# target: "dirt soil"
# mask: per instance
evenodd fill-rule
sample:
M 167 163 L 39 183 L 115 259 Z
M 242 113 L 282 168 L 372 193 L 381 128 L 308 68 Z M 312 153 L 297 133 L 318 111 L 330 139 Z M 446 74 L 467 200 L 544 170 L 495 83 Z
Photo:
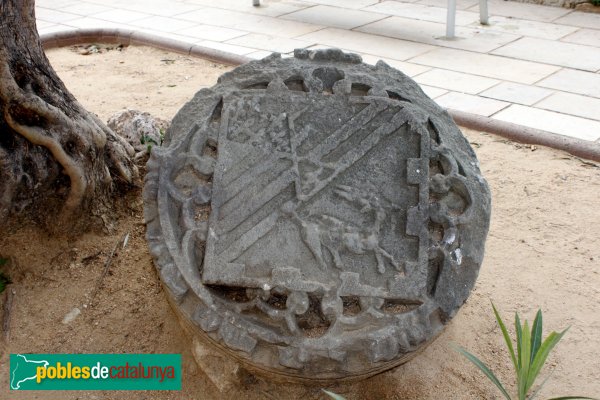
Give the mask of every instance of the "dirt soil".
M 50 237 L 29 225 L 0 235 L 0 256 L 11 259 L 4 269 L 14 282 L 0 297 L 1 310 L 10 293 L 9 332 L 0 336 L 0 399 L 325 399 L 319 388 L 277 384 L 261 378 L 249 379 L 234 389 L 221 394 L 197 365 L 191 354 L 191 342 L 185 335 L 163 292 L 145 243 L 140 192 L 136 191 L 119 201 L 120 218 L 111 233 L 91 233 L 72 239 Z M 545 332 L 572 327 L 549 360 L 541 379 L 552 373 L 540 397 L 578 394 L 600 397 L 600 207 L 600 166 L 551 149 L 519 145 L 487 133 L 464 131 L 476 151 L 493 194 L 493 214 L 484 263 L 474 293 L 438 339 L 411 362 L 363 382 L 339 385 L 329 388 L 352 399 L 501 399 L 499 393 L 477 370 L 451 348 L 452 342 L 468 348 L 489 364 L 503 382 L 512 382 L 511 362 L 504 351 L 501 335 L 491 311 L 492 300 L 509 322 L 515 310 L 531 320 L 539 307 L 544 311 Z M 82 55 L 79 48 L 48 50 L 48 57 L 68 87 L 87 108 L 104 119 L 123 108 L 138 109 L 169 120 L 200 87 L 210 86 L 230 67 L 149 48 L 131 47 Z M 183 392 L 8 392 L 8 359 L 10 353 L 148 352 L 183 353 Z M 128 245 L 115 253 L 105 277 L 100 279 L 112 249 L 125 234 L 129 234 Z M 76 307 L 82 313 L 69 323 L 62 323 L 65 316 Z

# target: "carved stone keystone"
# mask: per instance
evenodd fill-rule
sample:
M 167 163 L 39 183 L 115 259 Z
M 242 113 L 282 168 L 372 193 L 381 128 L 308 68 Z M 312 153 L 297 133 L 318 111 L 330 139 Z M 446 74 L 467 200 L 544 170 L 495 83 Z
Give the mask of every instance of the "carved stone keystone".
M 439 333 L 468 297 L 481 265 L 490 212 L 490 191 L 479 170 L 475 154 L 448 114 L 427 97 L 412 79 L 382 62 L 374 66 L 363 64 L 359 56 L 335 50 L 296 51 L 294 58 L 281 58 L 278 54 L 246 64 L 222 76 L 214 87 L 201 90 L 174 118 L 163 148 L 153 147 L 144 189 L 147 238 L 158 271 L 183 320 L 189 323 L 198 339 L 210 343 L 253 370 L 274 373 L 284 377 L 317 380 L 366 377 L 405 362 Z

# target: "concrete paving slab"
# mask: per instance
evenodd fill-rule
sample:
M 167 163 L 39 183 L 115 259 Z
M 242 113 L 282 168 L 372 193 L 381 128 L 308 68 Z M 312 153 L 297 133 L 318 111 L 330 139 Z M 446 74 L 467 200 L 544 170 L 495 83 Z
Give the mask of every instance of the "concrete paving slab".
M 214 8 L 218 8 L 251 14 L 265 15 L 267 16 L 276 17 L 303 9 L 312 6 L 311 3 L 296 1 L 261 1 L 261 6 L 259 7 L 252 6 L 252 1 L 228 0 L 187 0 L 187 3 L 201 5 Z
M 457 10 L 465 10 L 478 5 L 480 3 L 476 0 L 457 0 L 456 4 L 457 6 Z M 443 8 L 447 8 L 447 0 L 421 0 L 416 3 L 421 4 Z
M 518 104 L 528 105 L 532 105 L 554 93 L 554 91 L 538 87 L 509 82 L 503 82 L 498 85 L 486 90 L 479 94 L 481 96 Z
M 568 69 L 562 69 L 556 73 L 542 80 L 536 84 L 538 86 L 561 90 L 566 92 L 570 92 L 600 98 L 600 74 L 593 73 Z
M 126 24 L 152 16 L 152 15 L 140 12 L 121 9 L 113 9 L 95 14 L 94 17 L 95 18 L 112 22 Z
M 548 6 L 526 3 L 520 3 L 515 1 L 495 0 L 488 0 L 488 7 L 490 15 L 510 17 L 517 19 L 547 22 L 551 22 L 572 12 L 571 10 L 565 8 Z M 468 10 L 476 11 L 479 6 L 474 6 Z
M 188 4 L 180 2 L 171 1 L 165 2 L 165 0 L 128 0 L 126 1 L 122 1 L 116 4 L 116 7 L 127 10 L 160 16 L 167 17 L 173 16 L 197 10 L 203 8 L 202 6 L 194 4 Z
M 301 40 L 314 42 L 320 44 L 348 49 L 354 51 L 362 52 L 403 61 L 407 59 L 427 52 L 436 48 L 426 44 L 410 42 L 392 38 L 377 36 L 362 32 L 342 30 L 335 28 L 327 28 L 309 34 L 297 37 Z
M 199 39 L 216 41 L 218 42 L 225 41 L 248 34 L 250 32 L 210 25 L 202 24 L 200 25 L 195 25 L 191 27 L 175 31 L 178 34 Z
M 314 44 L 310 42 L 295 39 L 283 38 L 268 35 L 252 33 L 227 41 L 227 43 L 241 46 L 254 48 L 276 52 L 284 53 L 293 52 L 295 49 L 308 47 Z
M 84 29 L 110 28 L 118 28 L 123 27 L 123 24 L 107 21 L 91 17 L 83 17 L 78 19 L 67 21 L 65 24 L 75 28 Z
M 71 4 L 61 8 L 60 9 L 61 12 L 66 12 L 83 16 L 89 16 L 100 12 L 107 11 L 111 9 L 111 7 L 104 6 L 99 4 L 88 3 L 82 2 Z
M 443 107 L 471 113 L 484 116 L 490 116 L 505 108 L 511 104 L 506 102 L 505 102 L 462 93 L 450 92 L 435 99 L 436 103 Z
M 475 76 L 459 72 L 440 69 L 434 69 L 419 75 L 414 78 L 419 84 L 424 84 L 457 92 L 472 94 L 476 94 L 500 83 L 499 80 L 483 77 Z
M 512 105 L 507 108 L 494 115 L 495 119 L 505 121 L 562 135 L 580 139 L 593 141 L 600 138 L 600 122 L 578 117 L 521 105 Z
M 380 59 L 417 80 L 428 95 L 447 107 L 509 122 L 585 140 L 600 140 L 600 15 L 584 13 L 562 8 L 500 0 L 489 0 L 491 26 L 479 25 L 478 0 L 457 0 L 457 40 L 445 40 L 447 0 L 261 0 L 261 7 L 253 7 L 250 0 L 58 0 L 37 0 L 38 32 L 46 33 L 78 29 L 117 28 L 131 29 L 190 44 L 195 44 L 251 58 L 263 58 L 275 50 L 288 56 L 298 47 L 336 47 L 361 54 L 365 62 L 374 64 Z
M 555 23 L 560 24 L 570 25 L 580 27 L 595 29 L 600 29 L 600 14 L 580 12 L 575 11 L 571 13 L 554 21 Z
M 112 7 L 113 8 L 119 8 L 119 4 L 120 5 L 124 4 L 122 0 L 86 0 L 86 2 L 90 3 L 99 4 Z M 50 2 L 52 3 L 55 1 L 51 0 L 36 0 L 36 4 L 40 3 L 42 1 Z M 72 1 L 72 3 L 78 3 L 81 1 Z M 70 1 L 68 0 L 57 0 L 60 1 Z
M 558 92 L 544 99 L 535 105 L 535 107 L 559 112 L 600 121 L 600 99 L 587 96 L 579 95 L 570 93 Z
M 355 9 L 361 9 L 373 4 L 375 4 L 380 0 L 309 0 L 309 3 L 324 5 L 334 6 L 342 8 Z
M 46 22 L 59 24 L 67 22 L 72 20 L 81 18 L 81 15 L 70 13 L 62 12 L 47 8 L 39 7 L 39 6 L 35 8 L 36 18 Z
M 347 9 L 322 5 L 317 6 L 308 8 L 282 16 L 283 19 L 296 21 L 331 27 L 335 27 L 345 29 L 353 29 L 384 18 L 389 16 L 376 13 L 359 10 Z
M 438 23 L 394 16 L 364 26 L 356 29 L 356 30 L 369 33 L 443 47 L 447 47 L 484 53 L 491 51 L 513 41 L 518 40 L 520 36 L 494 31 L 485 31 L 476 28 L 456 27 L 456 37 L 452 39 L 445 39 L 446 23 Z
M 74 0 L 37 0 L 35 3 L 36 7 L 41 7 L 53 9 L 57 10 L 64 7 L 78 3 L 78 1 Z
M 452 49 L 437 49 L 422 55 L 412 58 L 409 62 L 445 69 L 514 82 L 528 84 L 532 84 L 558 71 L 559 67 L 519 60 L 510 59 L 492 55 L 476 53 Z
M 489 20 L 489 25 L 472 24 L 473 27 L 477 26 L 484 30 L 491 30 L 531 37 L 554 40 L 557 40 L 578 30 L 577 27 L 568 26 L 536 21 L 524 20 L 499 16 L 492 16 Z
M 426 21 L 442 23 L 446 23 L 447 11 L 446 6 L 442 7 L 438 7 L 421 4 L 408 3 L 393 1 L 385 1 L 366 8 L 364 10 L 390 15 Z M 456 25 L 467 25 L 479 22 L 479 13 L 470 11 L 457 10 L 456 15 Z
M 38 20 L 35 22 L 39 32 L 39 28 L 40 29 L 46 28 L 57 25 L 55 23 L 41 20 Z
M 257 49 L 240 46 L 219 42 L 210 41 L 206 41 L 201 41 L 197 43 L 200 46 L 206 47 L 227 52 L 239 55 L 244 55 L 252 53 L 261 49 Z
M 212 8 L 206 8 L 201 10 L 179 15 L 178 18 L 204 24 L 215 25 L 233 29 L 242 30 L 256 33 L 260 33 L 283 37 L 293 38 L 297 36 L 322 29 L 322 26 L 258 15 L 251 15 L 227 10 Z
M 556 65 L 590 71 L 596 71 L 600 70 L 600 51 L 595 47 L 535 38 L 524 37 L 514 42 L 492 51 L 492 54 Z
M 579 44 L 597 47 L 600 47 L 600 25 L 599 30 L 595 29 L 580 29 L 573 33 L 561 39 L 561 41 Z
M 189 28 L 197 25 L 196 23 L 189 21 L 173 18 L 157 16 L 154 16 L 134 21 L 128 24 L 136 27 L 153 30 L 161 32 L 174 32 L 183 29 Z
M 435 99 L 449 92 L 448 91 L 448 90 L 438 88 L 425 85 L 420 85 L 421 89 L 423 90 L 426 95 L 432 99 Z
M 41 35 L 45 35 L 54 33 L 58 32 L 69 31 L 78 29 L 78 28 L 70 26 L 60 24 L 60 25 L 56 24 L 52 24 L 43 28 L 38 27 L 38 33 Z M 38 22 L 40 22 L 39 19 Z

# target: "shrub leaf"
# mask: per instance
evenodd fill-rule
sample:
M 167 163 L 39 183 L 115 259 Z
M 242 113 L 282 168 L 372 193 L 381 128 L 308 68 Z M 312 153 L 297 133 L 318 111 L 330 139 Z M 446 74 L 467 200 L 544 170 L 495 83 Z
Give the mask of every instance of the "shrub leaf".
M 492 303 L 493 310 L 498 324 L 502 332 L 505 342 L 508 348 L 515 370 L 517 369 L 518 365 L 515 354 L 513 344 L 506 327 L 501 317 L 494 304 Z
M 521 346 L 522 342 L 522 330 L 520 321 L 518 313 L 515 313 L 515 328 L 516 332 L 517 352 L 517 363 L 518 368 L 516 368 L 516 370 L 517 374 L 520 369 L 522 364 L 521 361 L 521 356 L 522 350 Z
M 502 393 L 507 400 L 511 400 L 511 397 L 498 379 L 490 369 L 480 360 L 477 357 L 466 350 L 456 345 L 455 347 L 457 351 L 462 354 L 486 375 L 498 388 Z
M 531 373 L 532 378 L 528 385 L 530 387 L 531 387 L 535 378 L 539 373 L 545 362 L 549 354 L 554 347 L 560 340 L 568 330 L 568 328 L 560 333 L 555 332 L 551 332 L 541 345 L 537 354 L 531 366 Z
M 531 353 L 530 364 L 533 364 L 533 361 L 538 351 L 542 341 L 542 331 L 543 327 L 542 312 L 540 308 L 537 313 L 532 327 L 531 344 Z

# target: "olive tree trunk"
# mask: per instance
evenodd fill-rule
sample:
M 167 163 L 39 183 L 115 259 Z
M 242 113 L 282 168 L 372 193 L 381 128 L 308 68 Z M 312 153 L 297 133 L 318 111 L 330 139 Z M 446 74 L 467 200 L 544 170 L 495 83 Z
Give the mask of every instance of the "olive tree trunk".
M 41 45 L 35 23 L 34 0 L 0 0 L 0 224 L 11 216 L 26 215 L 54 230 L 63 231 L 76 227 L 77 223 L 109 203 L 116 185 L 132 183 L 137 177 L 137 169 L 130 159 L 134 149 L 112 131 L 93 114 L 85 110 L 67 89 L 50 65 Z

